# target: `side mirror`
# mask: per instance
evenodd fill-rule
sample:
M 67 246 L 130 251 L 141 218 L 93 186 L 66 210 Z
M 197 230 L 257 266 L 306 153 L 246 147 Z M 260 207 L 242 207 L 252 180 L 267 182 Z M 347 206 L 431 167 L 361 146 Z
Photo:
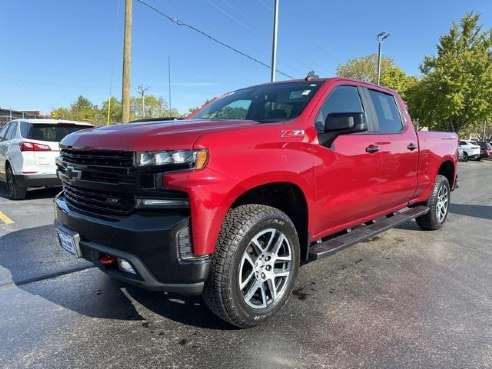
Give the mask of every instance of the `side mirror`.
M 320 144 L 325 145 L 330 145 L 338 135 L 351 133 L 362 132 L 367 131 L 367 124 L 364 119 L 364 113 L 333 113 L 328 115 L 325 121 L 324 126 L 324 133 L 320 135 L 319 140 Z
M 361 132 L 367 130 L 367 125 L 364 121 L 363 113 L 333 113 L 328 115 L 325 121 L 325 132 L 335 132 L 339 134 L 346 133 Z

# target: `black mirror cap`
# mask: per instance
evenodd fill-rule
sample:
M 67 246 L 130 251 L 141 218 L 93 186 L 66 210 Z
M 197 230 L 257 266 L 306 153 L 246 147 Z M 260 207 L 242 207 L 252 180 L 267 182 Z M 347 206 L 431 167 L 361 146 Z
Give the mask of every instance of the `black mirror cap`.
M 347 133 L 360 132 L 367 131 L 367 125 L 365 121 L 363 113 L 333 113 L 328 115 L 325 121 L 325 132 L 342 133 Z

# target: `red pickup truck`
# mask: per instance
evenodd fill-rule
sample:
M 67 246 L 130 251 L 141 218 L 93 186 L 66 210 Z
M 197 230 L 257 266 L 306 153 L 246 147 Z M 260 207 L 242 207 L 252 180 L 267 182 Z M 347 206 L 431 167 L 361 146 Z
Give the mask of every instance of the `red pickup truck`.
M 108 274 L 143 288 L 186 294 L 202 294 L 208 307 L 221 318 L 238 327 L 254 326 L 275 314 L 286 302 L 293 288 L 300 264 L 327 256 L 396 225 L 414 218 L 422 229 L 439 229 L 446 220 L 451 192 L 457 184 L 457 136 L 453 133 L 416 132 L 404 103 L 398 94 L 388 89 L 354 80 L 308 78 L 308 79 L 265 84 L 238 90 L 217 99 L 184 121 L 107 126 L 69 135 L 61 143 L 61 154 L 57 160 L 58 174 L 64 189 L 55 199 L 56 216 L 55 223 L 61 245 L 69 252 L 91 261 Z

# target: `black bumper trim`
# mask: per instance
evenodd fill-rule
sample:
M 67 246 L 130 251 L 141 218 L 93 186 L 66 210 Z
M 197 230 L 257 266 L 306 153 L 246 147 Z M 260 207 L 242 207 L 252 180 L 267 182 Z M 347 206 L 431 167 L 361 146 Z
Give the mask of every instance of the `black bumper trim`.
M 52 175 L 15 175 L 15 180 L 18 185 L 22 187 L 54 187 L 61 186 L 62 184 L 59 178 L 54 174 Z
M 133 274 L 121 271 L 117 269 L 108 268 L 92 258 L 86 258 L 90 261 L 94 262 L 96 266 L 106 273 L 123 281 L 137 286 L 143 288 L 154 291 L 163 291 L 188 295 L 201 295 L 204 286 L 204 282 L 190 283 L 183 284 L 177 283 L 165 283 L 158 281 L 139 258 L 129 253 L 92 242 L 82 242 L 80 244 L 83 251 L 83 255 L 88 255 L 88 249 L 101 253 L 124 259 L 130 262 L 132 266 L 137 272 L 141 280 L 134 278 Z

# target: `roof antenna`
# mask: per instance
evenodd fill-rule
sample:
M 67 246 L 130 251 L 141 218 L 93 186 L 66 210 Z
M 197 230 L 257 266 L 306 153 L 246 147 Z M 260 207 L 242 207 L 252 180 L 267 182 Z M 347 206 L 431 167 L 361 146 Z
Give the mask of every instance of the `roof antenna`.
M 306 81 L 311 81 L 319 79 L 319 76 L 315 74 L 315 72 L 313 71 L 309 71 L 309 72 L 305 78 Z

